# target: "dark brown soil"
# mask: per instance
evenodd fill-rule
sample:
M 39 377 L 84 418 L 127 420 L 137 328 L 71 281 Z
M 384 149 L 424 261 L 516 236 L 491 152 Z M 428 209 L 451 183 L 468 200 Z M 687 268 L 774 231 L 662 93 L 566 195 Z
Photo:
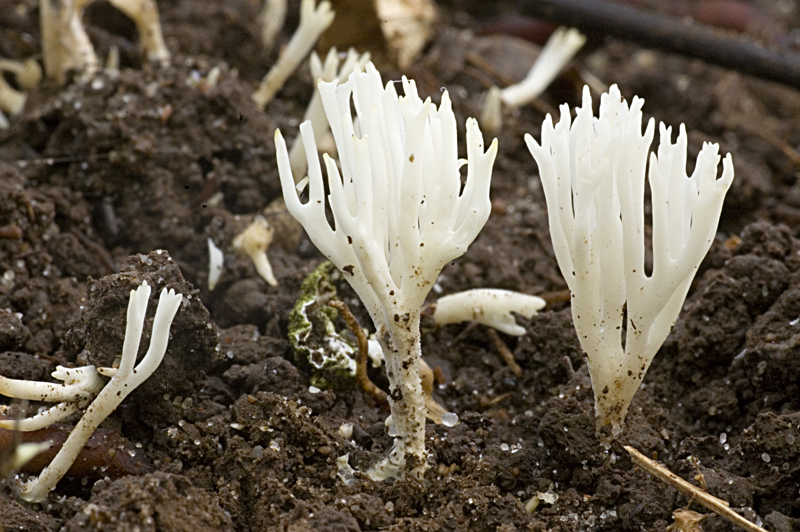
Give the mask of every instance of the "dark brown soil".
M 674 126 L 686 122 L 692 160 L 704 141 L 718 142 L 733 157 L 737 176 L 726 200 L 717 241 L 702 266 L 678 320 L 633 402 L 622 438 L 606 453 L 595 438 L 592 389 L 567 304 L 555 302 L 525 324 L 526 336 L 504 338 L 524 372 L 519 378 L 503 363 L 485 329 L 464 324 L 423 331 L 423 354 L 445 377 L 437 398 L 461 419 L 455 427 L 428 424 L 428 444 L 435 463 L 422 481 L 389 479 L 378 484 L 359 472 L 339 473 L 336 459 L 348 453 L 351 467 L 363 470 L 392 446 L 383 422 L 389 411 L 358 389 L 309 391 L 309 373 L 294 359 L 287 339 L 288 317 L 304 279 L 322 260 L 311 244 L 288 229 L 278 230 L 269 254 L 280 286 L 271 288 L 258 277 L 249 259 L 235 255 L 230 241 L 280 194 L 272 137 L 276 126 L 292 139 L 313 89 L 304 66 L 261 114 L 249 97 L 277 54 L 259 47 L 258 1 L 164 0 L 159 4 L 173 66 L 161 70 L 142 63 L 133 26 L 106 3 L 93 6 L 85 16 L 101 57 L 113 43 L 122 50 L 122 73 L 56 87 L 46 84 L 31 94 L 25 110 L 0 137 L 0 229 L 0 291 L 0 375 L 46 381 L 56 365 L 111 364 L 122 348 L 128 293 L 144 279 L 154 286 L 149 317 L 163 286 L 185 294 L 165 360 L 152 379 L 130 396 L 103 426 L 134 458 L 110 468 L 103 455 L 63 480 L 43 504 L 20 504 L 13 495 L 25 473 L 1 480 L 0 521 L 5 530 L 314 531 L 495 531 L 664 530 L 688 499 L 633 465 L 621 445 L 632 445 L 690 481 L 701 472 L 710 492 L 772 531 L 800 530 L 800 198 L 796 146 L 800 145 L 800 92 L 687 59 L 596 36 L 575 64 L 607 84 L 618 83 L 624 96 L 645 98 L 645 112 Z M 476 287 L 507 288 L 534 295 L 565 290 L 552 250 L 543 193 L 522 133 L 538 135 L 544 109 L 577 104 L 579 82 L 564 76 L 533 106 L 505 119 L 492 185 L 493 215 L 466 255 L 446 267 L 438 283 L 443 294 Z M 409 74 L 435 100 L 448 87 L 460 122 L 479 113 L 484 80 L 493 77 L 467 60 L 469 50 L 489 54 L 498 43 L 464 32 L 510 6 L 469 1 L 445 2 L 435 41 Z M 39 53 L 38 3 L 33 0 L 0 0 L 0 57 L 22 58 Z M 776 39 L 800 23 L 800 11 L 793 3 L 754 1 Z M 225 252 L 225 271 L 214 292 L 207 290 L 207 240 L 210 236 Z M 501 52 L 494 69 L 512 78 L 526 71 Z M 703 522 L 703 530 L 726 531 L 734 527 L 714 515 Z M 364 324 L 370 323 L 347 286 L 338 287 Z M 214 66 L 221 70 L 219 83 L 211 88 L 201 81 Z M 284 44 L 297 22 L 297 2 L 292 2 Z M 531 514 L 523 504 L 538 494 L 548 494 Z M 339 435 L 342 423 L 354 424 L 350 438 Z

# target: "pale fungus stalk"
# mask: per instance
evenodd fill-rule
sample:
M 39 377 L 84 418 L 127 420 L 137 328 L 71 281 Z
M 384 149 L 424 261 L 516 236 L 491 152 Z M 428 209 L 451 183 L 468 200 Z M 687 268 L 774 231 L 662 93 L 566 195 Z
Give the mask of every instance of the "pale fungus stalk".
M 27 97 L 23 92 L 17 91 L 10 86 L 0 74 L 0 111 L 7 113 L 11 116 L 19 114 L 24 108 Z
M 419 358 L 419 370 L 423 395 L 423 399 L 426 409 L 426 417 L 434 423 L 439 424 L 443 424 L 443 417 L 448 414 L 447 410 L 436 401 L 433 396 L 434 380 L 434 375 L 433 371 L 423 358 Z M 457 416 L 451 413 L 450 416 Z
M 300 10 L 300 21 L 299 26 L 287 45 L 281 56 L 265 77 L 257 90 L 252 96 L 253 102 L 262 110 L 281 88 L 289 77 L 308 54 L 322 33 L 329 27 L 333 20 L 334 14 L 329 1 L 324 1 L 315 7 L 315 0 L 302 0 Z
M 305 121 L 300 127 L 309 169 L 309 202 L 301 204 L 295 186 L 286 145 L 279 131 L 275 134 L 279 172 L 288 211 L 301 222 L 315 245 L 338 267 L 360 297 L 373 320 L 385 358 L 390 387 L 390 404 L 396 435 L 394 447 L 388 459 L 370 472 L 374 478 L 403 475 L 407 471 L 421 476 L 428 467 L 424 441 L 425 409 L 419 372 L 420 344 L 419 320 L 422 303 L 444 265 L 462 255 L 484 225 L 490 213 L 489 186 L 497 145 L 496 140 L 485 152 L 481 132 L 475 119 L 467 119 L 467 161 L 458 160 L 456 123 L 448 93 L 444 90 L 439 108 L 419 97 L 415 82 L 402 78 L 404 96 L 399 98 L 391 81 L 383 88 L 379 72 L 368 62 L 364 73 L 358 68 L 344 84 L 319 82 L 323 106 L 336 143 L 341 168 L 325 153 L 324 157 L 330 193 L 326 201 L 325 188 L 311 124 Z M 350 108 L 352 98 L 361 130 L 356 135 Z M 326 220 L 326 202 L 334 216 L 335 229 Z M 459 168 L 466 163 L 466 180 L 462 180 Z
M 272 242 L 273 234 L 273 229 L 265 218 L 261 215 L 257 215 L 249 226 L 240 234 L 235 237 L 233 241 L 233 246 L 236 251 L 249 257 L 252 261 L 259 276 L 271 286 L 277 286 L 278 282 L 274 275 L 272 268 L 267 255 L 267 250 Z
M 92 366 L 68 369 L 59 366 L 53 376 L 65 384 L 58 384 L 7 379 L 0 377 L 0 393 L 15 398 L 60 403 L 43 414 L 18 421 L 12 420 L 0 420 L 0 427 L 25 431 L 36 430 L 64 418 L 92 401 L 53 460 L 38 477 L 29 481 L 23 486 L 20 495 L 23 499 L 32 502 L 42 501 L 69 469 L 80 451 L 103 420 L 107 418 L 129 394 L 150 377 L 160 364 L 165 354 L 169 338 L 169 328 L 182 302 L 182 295 L 166 289 L 162 290 L 156 311 L 148 350 L 140 363 L 134 368 L 141 338 L 151 287 L 144 281 L 139 288 L 131 291 L 127 314 L 127 327 L 119 367 L 96 369 Z M 100 375 L 108 376 L 112 379 L 105 386 Z
M 537 97 L 548 87 L 563 68 L 585 43 L 585 36 L 573 28 L 560 27 L 551 35 L 525 79 L 519 83 L 503 89 L 500 94 L 503 103 L 512 108 L 521 106 L 531 102 Z
M 502 127 L 503 122 L 501 90 L 497 87 L 493 85 L 486 94 L 480 119 L 480 124 L 486 132 L 497 133 Z
M 328 123 L 326 118 L 317 84 L 319 81 L 332 82 L 336 80 L 343 81 L 352 73 L 355 68 L 363 69 L 370 57 L 370 53 L 360 55 L 352 48 L 348 51 L 345 61 L 339 70 L 339 57 L 335 47 L 328 52 L 324 63 L 321 62 L 316 52 L 311 52 L 310 65 L 312 76 L 315 81 L 315 89 L 306 111 L 303 121 L 310 121 L 314 134 L 315 143 L 320 148 L 324 136 L 329 133 Z M 297 180 L 303 179 L 307 168 L 305 148 L 299 135 L 295 140 L 290 150 L 290 157 L 292 172 Z
M 99 61 L 81 21 L 83 10 L 95 0 L 42 0 L 40 4 L 40 17 L 43 56 L 46 75 L 61 85 L 66 81 L 66 75 L 69 70 L 77 70 L 89 78 L 99 69 Z M 137 27 L 141 43 L 148 60 L 159 62 L 163 67 L 169 64 L 170 55 L 165 45 L 159 20 L 158 11 L 154 0 L 110 0 L 110 3 L 134 21 Z
M 157 6 L 154 0 L 109 0 L 111 4 L 128 16 L 136 25 L 142 47 L 148 60 L 159 63 L 162 67 L 168 66 L 170 61 L 170 54 L 165 44 L 159 18 Z
M 287 0 L 265 0 L 263 9 L 261 14 L 262 32 L 262 42 L 266 50 L 271 50 L 277 37 L 284 25 L 287 13 Z
M 0 468 L 0 474 L 6 473 L 2 476 L 5 476 L 14 471 L 18 471 L 39 454 L 49 449 L 52 444 L 49 442 L 32 442 L 22 443 L 16 446 L 10 460 L 6 463 L 2 464 Z
M 112 78 L 118 76 L 119 72 L 119 51 L 116 45 L 111 45 L 105 62 L 104 69 L 107 75 Z
M 671 140 L 671 129 L 661 123 L 658 153 L 650 153 L 648 178 L 652 199 L 653 266 L 651 276 L 645 273 L 645 172 L 648 166 L 648 153 L 655 132 L 652 118 L 642 134 L 642 100 L 635 96 L 629 107 L 615 85 L 601 97 L 599 118 L 594 117 L 588 88 L 584 89 L 583 104 L 573 122 L 567 105 L 561 107 L 561 120 L 554 126 L 549 114 L 543 125 L 541 146 L 529 134 L 524 138 L 538 165 L 548 209 L 550 231 L 557 260 L 571 293 L 573 322 L 586 355 L 594 391 L 598 431 L 606 444 L 619 435 L 630 403 L 651 362 L 677 318 L 695 273 L 715 238 L 723 201 L 735 173 L 729 153 L 724 160 L 721 178 L 717 179 L 719 145 L 704 143 L 691 177 L 686 175 L 687 135 L 682 125 L 676 143 Z
M 32 58 L 22 61 L 17 61 L 6 59 L 0 59 L 0 69 L 14 74 L 17 84 L 24 90 L 29 91 L 37 88 L 42 78 L 42 71 L 37 61 Z
M 224 268 L 224 253 L 215 244 L 211 238 L 207 238 L 207 243 L 209 255 L 209 263 L 208 286 L 209 291 L 213 291 L 217 284 Z
M 473 289 L 442 297 L 438 299 L 434 305 L 433 319 L 438 326 L 467 321 L 474 321 L 493 328 L 512 336 L 520 336 L 525 334 L 525 328 L 516 324 L 513 313 L 517 313 L 529 319 L 545 306 L 546 302 L 539 297 L 502 289 Z
M 42 40 L 42 50 L 46 76 L 59 84 L 64 84 L 66 80 L 66 75 L 69 70 L 76 70 L 91 76 L 97 69 L 99 63 L 93 47 L 81 22 L 81 14 L 84 7 L 88 4 L 90 0 L 40 0 L 40 20 Z

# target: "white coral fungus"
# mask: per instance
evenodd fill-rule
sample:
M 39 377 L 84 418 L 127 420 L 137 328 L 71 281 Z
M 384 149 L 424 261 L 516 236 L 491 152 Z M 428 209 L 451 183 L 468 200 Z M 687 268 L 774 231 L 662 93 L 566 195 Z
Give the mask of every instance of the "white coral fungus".
M 529 134 L 524 138 L 538 165 L 548 209 L 550 231 L 558 263 L 571 292 L 574 325 L 587 358 L 594 391 L 598 431 L 609 426 L 612 437 L 602 436 L 606 444 L 619 434 L 630 403 L 653 358 L 674 325 L 697 269 L 714 240 L 724 198 L 735 174 L 730 153 L 724 158 L 721 178 L 717 179 L 719 145 L 704 143 L 690 178 L 686 173 L 687 137 L 683 124 L 675 144 L 671 139 L 672 130 L 661 123 L 658 152 L 647 155 L 654 135 L 654 120 L 650 120 L 642 135 L 642 99 L 634 97 L 629 108 L 616 86 L 601 96 L 599 118 L 594 117 L 588 87 L 584 89 L 582 104 L 573 123 L 568 106 L 561 106 L 561 120 L 554 126 L 549 114 L 543 125 L 541 146 Z M 653 268 L 650 276 L 645 273 L 645 174 L 646 168 L 652 197 Z
M 329 1 L 323 1 L 315 7 L 315 0 L 301 0 L 299 26 L 284 50 L 281 56 L 269 71 L 252 97 L 259 109 L 263 110 L 281 88 L 289 77 L 308 54 L 320 36 L 332 24 L 335 14 Z
M 370 62 L 364 73 L 358 68 L 344 84 L 319 82 L 323 105 L 340 156 L 341 174 L 335 160 L 324 154 L 330 193 L 327 200 L 311 124 L 305 121 L 300 127 L 309 167 L 309 200 L 303 205 L 297 195 L 285 143 L 279 131 L 275 135 L 279 171 L 286 205 L 291 214 L 302 223 L 315 245 L 341 270 L 360 297 L 373 320 L 386 360 L 390 386 L 391 408 L 396 434 L 395 447 L 382 469 L 373 471 L 375 476 L 402 475 L 406 468 L 420 475 L 428 466 L 424 443 L 425 412 L 419 374 L 420 341 L 419 320 L 422 303 L 444 264 L 462 255 L 484 225 L 490 213 L 489 184 L 497 147 L 496 140 L 485 152 L 481 132 L 475 119 L 467 120 L 467 161 L 458 160 L 456 123 L 448 93 L 444 91 L 439 109 L 429 99 L 423 102 L 413 81 L 402 78 L 403 97 L 398 97 L 393 81 L 383 87 L 379 73 Z M 356 134 L 350 108 L 352 98 L 361 130 Z M 335 229 L 325 219 L 326 202 L 330 207 L 335 223 Z M 465 182 L 459 170 L 466 162 L 467 169 Z
M 182 295 L 164 288 L 160 296 L 153 324 L 149 348 L 141 362 L 134 368 L 144 323 L 146 310 L 151 289 L 146 281 L 139 288 L 131 291 L 127 314 L 127 325 L 119 368 L 96 368 L 92 366 L 69 369 L 59 366 L 53 376 L 65 384 L 59 384 L 17 380 L 0 377 L 0 394 L 15 398 L 60 403 L 43 413 L 19 422 L 12 420 L 0 420 L 0 427 L 25 431 L 37 430 L 66 417 L 91 402 L 83 415 L 53 460 L 38 477 L 31 480 L 23 486 L 20 495 L 23 499 L 32 502 L 42 501 L 69 469 L 81 450 L 100 423 L 111 414 L 128 395 L 153 374 L 160 364 L 165 354 L 169 338 L 169 329 L 182 300 Z M 111 376 L 111 380 L 104 386 L 100 375 Z

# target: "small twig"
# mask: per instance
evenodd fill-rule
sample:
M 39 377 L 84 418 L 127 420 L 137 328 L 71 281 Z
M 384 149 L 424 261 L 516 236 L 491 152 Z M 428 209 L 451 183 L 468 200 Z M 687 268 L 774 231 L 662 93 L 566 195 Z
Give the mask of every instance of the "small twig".
M 453 338 L 451 344 L 454 345 L 459 343 L 465 339 L 467 335 L 477 328 L 481 324 L 473 321 L 468 324 L 457 336 Z
M 368 346 L 368 338 L 345 302 L 336 300 L 327 302 L 329 306 L 338 310 L 342 315 L 347 325 L 357 338 L 358 347 L 356 359 L 356 380 L 365 392 L 373 397 L 380 402 L 387 403 L 387 394 L 373 383 L 369 378 L 367 372 Z
M 508 398 L 512 397 L 514 394 L 514 392 L 506 392 L 506 393 L 490 398 L 484 396 L 480 396 L 479 401 L 480 406 L 486 408 L 493 406 Z
M 506 86 L 514 84 L 515 81 L 494 67 L 494 66 L 489 60 L 485 59 L 477 53 L 472 51 L 467 53 L 466 60 L 477 68 L 499 80 L 502 85 Z
M 520 0 L 519 5 L 520 14 L 543 18 L 548 21 L 575 27 L 584 32 L 605 34 L 635 42 L 642 45 L 701 59 L 710 63 L 796 88 L 800 87 L 800 58 L 796 54 L 784 53 L 767 49 L 741 38 L 734 38 L 718 30 L 696 23 L 691 23 L 606 1 L 564 0 Z
M 505 343 L 500 337 L 496 330 L 492 328 L 487 328 L 487 332 L 495 347 L 499 352 L 506 363 L 512 371 L 517 377 L 521 377 L 524 374 L 522 370 L 515 360 L 513 354 Z
M 755 127 L 749 123 L 744 119 L 732 120 L 732 125 L 739 127 L 749 133 L 759 137 L 771 144 L 777 149 L 781 151 L 795 166 L 800 166 L 800 153 L 789 144 L 775 134 L 763 128 Z
M 625 450 L 629 453 L 634 463 L 647 471 L 660 480 L 689 496 L 696 502 L 711 510 L 732 523 L 750 532 L 767 532 L 763 528 L 749 521 L 729 508 L 728 503 L 705 492 L 676 475 L 658 463 L 649 459 L 631 446 L 624 446 Z

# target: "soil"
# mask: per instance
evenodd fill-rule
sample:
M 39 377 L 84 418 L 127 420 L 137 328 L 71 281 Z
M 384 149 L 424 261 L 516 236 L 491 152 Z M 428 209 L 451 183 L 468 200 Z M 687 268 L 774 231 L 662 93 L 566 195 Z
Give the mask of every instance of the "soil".
M 800 530 L 800 192 L 796 146 L 800 145 L 800 92 L 696 61 L 593 35 L 569 75 L 559 78 L 537 103 L 505 118 L 492 183 L 493 215 L 467 253 L 445 268 L 430 299 L 465 289 L 488 286 L 550 296 L 548 308 L 523 323 L 526 336 L 502 336 L 524 372 L 518 378 L 504 362 L 483 326 L 423 327 L 423 355 L 440 376 L 437 399 L 461 420 L 454 426 L 427 424 L 427 442 L 434 463 L 423 479 L 370 480 L 362 471 L 387 453 L 392 443 L 384 424 L 389 409 L 354 386 L 319 391 L 310 386 L 310 371 L 295 360 L 287 338 L 289 315 L 303 280 L 323 259 L 278 208 L 268 215 L 278 228 L 269 254 L 279 285 L 273 288 L 259 278 L 249 258 L 235 254 L 231 240 L 281 194 L 272 139 L 275 127 L 292 139 L 313 91 L 310 73 L 302 66 L 262 114 L 249 97 L 278 54 L 260 48 L 258 18 L 260 1 L 161 0 L 163 32 L 174 59 L 168 69 L 143 64 L 134 26 L 107 3 L 94 4 L 84 17 L 101 58 L 115 44 L 121 52 L 121 71 L 57 87 L 47 82 L 30 94 L 25 110 L 0 137 L 0 375 L 46 381 L 56 366 L 111 365 L 122 349 L 128 294 L 145 279 L 154 287 L 148 316 L 152 319 L 159 291 L 166 286 L 184 295 L 164 362 L 154 376 L 122 403 L 82 459 L 42 504 L 22 504 L 14 494 L 50 457 L 0 481 L 0 521 L 4 530 L 315 531 L 663 531 L 688 499 L 633 465 L 622 445 L 631 445 L 693 483 L 701 474 L 709 492 L 771 531 Z M 645 100 L 644 113 L 675 127 L 687 124 L 691 162 L 705 141 L 733 154 L 737 175 L 726 200 L 716 241 L 702 265 L 677 322 L 635 397 L 621 438 L 607 452 L 595 437 L 592 390 L 549 237 L 544 196 L 523 133 L 538 137 L 543 117 L 563 102 L 576 106 L 585 74 Z M 443 3 L 434 41 L 407 73 L 436 101 L 443 86 L 450 90 L 459 122 L 479 114 L 484 82 L 524 76 L 518 60 L 530 46 L 504 37 L 476 36 L 490 17 L 512 10 L 513 2 L 452 1 Z M 40 53 L 37 1 L 0 0 L 0 57 L 23 58 Z M 792 3 L 760 0 L 747 5 L 771 24 L 757 28 L 782 43 L 800 23 L 800 9 Z M 208 237 L 225 252 L 224 272 L 214 291 L 208 290 Z M 372 324 L 346 283 L 337 287 L 363 324 Z M 290 2 L 290 15 L 279 43 L 285 44 L 297 23 L 298 2 Z M 703 531 L 735 530 L 714 514 L 702 522 Z M 489 58 L 490 71 L 470 60 L 470 51 Z M 336 460 L 346 454 L 354 471 L 340 471 Z M 4 430 L 0 442 L 7 453 L 14 441 Z M 208 84 L 205 76 L 217 67 L 220 81 Z M 379 386 L 387 387 L 379 370 L 369 370 Z M 530 513 L 524 504 L 535 496 L 541 503 Z M 66 433 L 77 417 L 51 430 Z M 400 75 L 387 67 L 384 80 Z

